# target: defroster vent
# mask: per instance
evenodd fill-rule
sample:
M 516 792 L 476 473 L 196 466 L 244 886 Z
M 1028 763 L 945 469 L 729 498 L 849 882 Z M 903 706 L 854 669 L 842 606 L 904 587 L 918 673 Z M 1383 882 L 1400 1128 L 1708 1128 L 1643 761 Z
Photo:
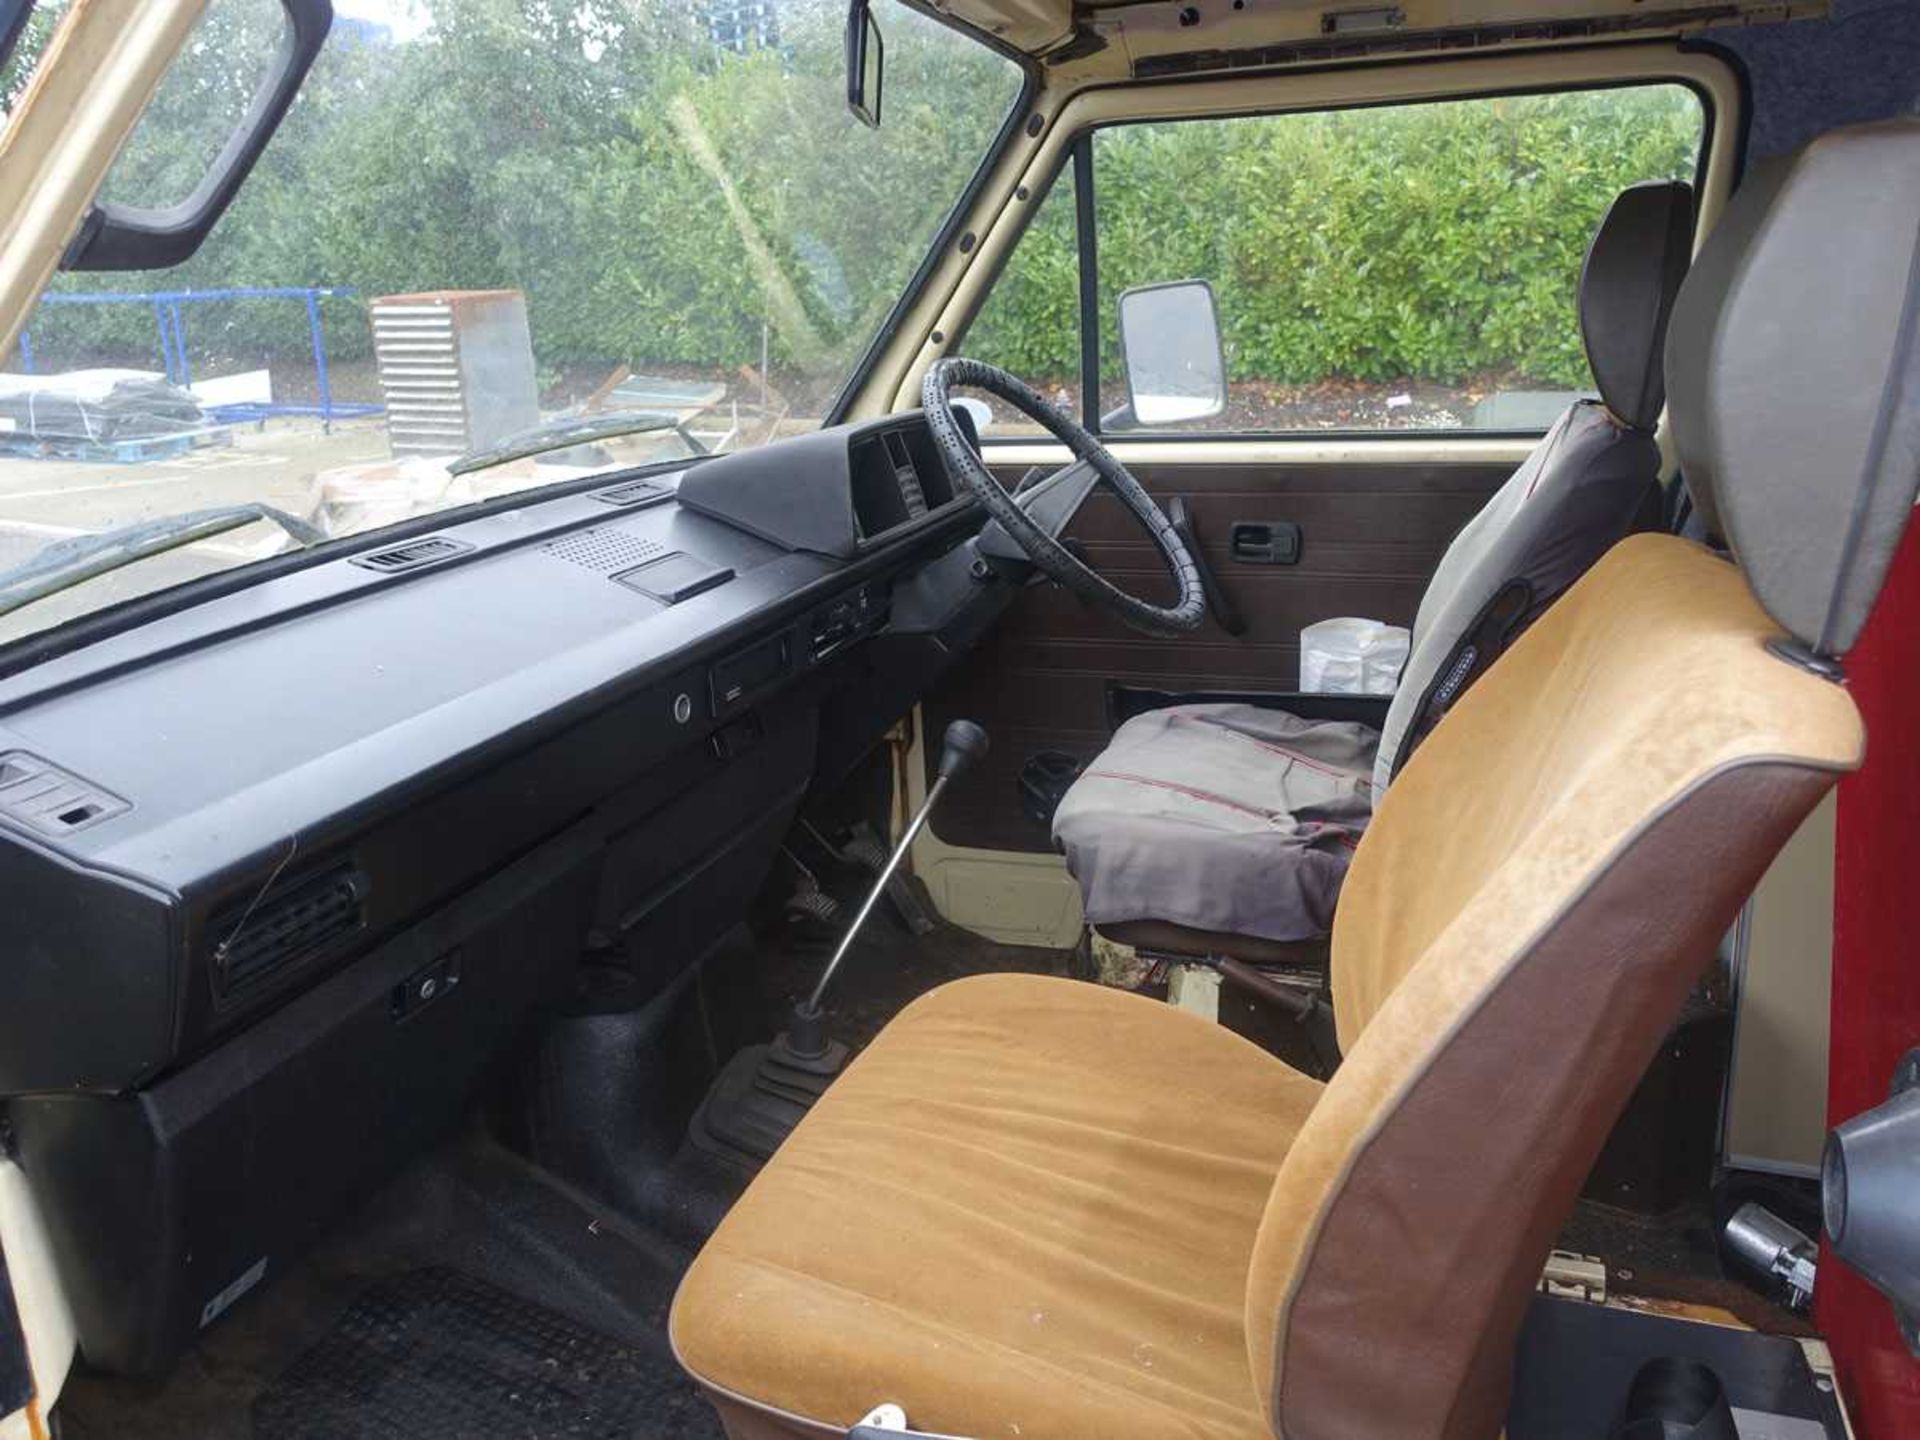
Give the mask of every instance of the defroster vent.
M 665 486 L 646 479 L 634 479 L 594 492 L 594 498 L 606 504 L 621 507 L 632 507 L 662 501 L 670 497 L 672 492 Z
M 254 892 L 217 912 L 207 929 L 216 990 L 222 998 L 232 996 L 319 953 L 363 927 L 366 877 L 350 864 L 343 864 L 271 884 L 264 894 Z
M 474 547 L 470 543 L 443 536 L 427 536 L 354 557 L 350 563 L 379 573 L 390 574 L 422 567 L 471 551 Z

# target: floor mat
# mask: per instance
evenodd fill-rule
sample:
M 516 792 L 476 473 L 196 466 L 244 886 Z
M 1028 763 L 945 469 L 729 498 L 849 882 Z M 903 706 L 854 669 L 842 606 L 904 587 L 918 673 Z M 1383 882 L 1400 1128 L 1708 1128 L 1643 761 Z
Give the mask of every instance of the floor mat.
M 711 1427 L 670 1358 L 617 1343 L 536 1304 L 453 1269 L 429 1267 L 375 1285 L 349 1308 L 326 1338 L 299 1359 L 254 1405 L 254 1435 L 263 1440 L 428 1440 L 434 1437 L 503 1436 L 598 1440 L 705 1435 Z
M 61 1440 L 260 1440 L 264 1437 L 461 1435 L 476 1440 L 535 1440 L 539 1437 L 614 1434 L 638 1440 L 723 1440 L 716 1417 L 672 1359 L 664 1324 L 674 1289 L 692 1251 L 587 1200 L 475 1133 L 422 1158 L 311 1254 L 234 1307 L 159 1381 L 149 1383 L 76 1370 L 58 1406 Z M 392 1346 L 418 1339 L 433 1352 L 439 1372 L 459 1375 L 457 1387 L 479 1390 L 498 1369 L 486 1347 L 453 1349 L 412 1321 L 381 1340 L 369 1328 L 378 1312 L 405 1316 L 421 1273 L 447 1273 L 491 1296 L 509 1296 L 513 1315 L 542 1315 L 592 1346 L 582 1354 L 623 1356 L 620 1385 L 650 1397 L 619 1430 L 547 1428 L 515 1413 L 500 1424 L 452 1421 L 434 1430 L 400 1407 L 419 1377 Z M 357 1411 L 318 1410 L 312 1422 L 278 1409 L 292 1379 L 343 1345 L 354 1334 L 363 1360 Z M 445 1307 L 462 1322 L 485 1307 L 448 1299 Z M 381 1366 L 404 1372 L 383 1388 Z M 433 1413 L 453 1415 L 450 1400 Z M 576 1384 L 562 1370 L 555 1383 Z

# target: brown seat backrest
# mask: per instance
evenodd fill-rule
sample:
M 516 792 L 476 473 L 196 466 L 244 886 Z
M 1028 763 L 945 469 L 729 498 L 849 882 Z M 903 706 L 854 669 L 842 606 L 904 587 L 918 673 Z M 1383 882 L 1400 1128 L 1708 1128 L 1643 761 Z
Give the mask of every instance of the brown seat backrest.
M 1667 353 L 1673 427 L 1690 483 L 1707 491 L 1746 570 L 1674 536 L 1625 540 L 1546 614 L 1451 712 L 1384 796 L 1347 879 L 1333 935 L 1333 982 L 1345 1061 L 1290 1150 L 1272 1191 L 1252 1258 L 1246 1304 L 1249 1353 L 1274 1432 L 1298 1440 L 1494 1437 L 1504 1420 L 1515 1336 L 1545 1255 L 1608 1131 L 1722 934 L 1775 853 L 1824 792 L 1861 758 L 1863 730 L 1831 662 L 1857 635 L 1920 482 L 1920 123 L 1834 132 L 1743 187 L 1699 258 L 1676 309 Z M 1822 465 L 1783 472 L 1806 448 L 1764 431 L 1825 425 Z M 1860 194 L 1893 195 L 1855 220 L 1844 205 Z M 1843 282 L 1805 304 L 1822 273 Z

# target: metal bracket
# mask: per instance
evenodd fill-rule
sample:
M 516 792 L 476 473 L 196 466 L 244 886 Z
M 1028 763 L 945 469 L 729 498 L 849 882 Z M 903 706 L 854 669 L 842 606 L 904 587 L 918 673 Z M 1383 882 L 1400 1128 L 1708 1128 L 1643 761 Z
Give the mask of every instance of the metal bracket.
M 1607 1300 L 1606 1282 L 1607 1272 L 1606 1265 L 1600 1258 L 1561 1250 L 1554 1250 L 1549 1253 L 1538 1287 L 1541 1293 L 1552 1296 L 1579 1300 L 1603 1306 Z
M 847 1440 L 967 1440 L 967 1438 L 908 1429 L 904 1408 L 891 1402 L 879 1405 L 848 1431 Z

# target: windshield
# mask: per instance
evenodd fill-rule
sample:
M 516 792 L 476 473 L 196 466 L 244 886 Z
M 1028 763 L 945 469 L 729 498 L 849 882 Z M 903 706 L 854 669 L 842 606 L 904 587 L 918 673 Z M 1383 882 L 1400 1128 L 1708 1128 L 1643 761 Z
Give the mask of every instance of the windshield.
M 170 272 L 60 275 L 0 373 L 0 574 L 53 544 L 219 507 L 265 504 L 334 538 L 512 491 L 707 451 L 739 449 L 820 426 L 1018 99 L 1022 74 L 1009 58 L 892 0 L 874 0 L 886 47 L 883 125 L 870 130 L 847 112 L 843 0 L 583 0 L 341 0 L 329 42 L 280 132 L 199 255 Z M 102 190 L 105 201 L 164 207 L 191 191 L 244 110 L 282 35 L 278 0 L 213 0 Z M 155 554 L 0 616 L 3 641 L 124 599 L 299 546 L 285 527 L 259 522 Z M 39 24 L 24 36 L 0 95 L 14 100 L 47 35 Z

